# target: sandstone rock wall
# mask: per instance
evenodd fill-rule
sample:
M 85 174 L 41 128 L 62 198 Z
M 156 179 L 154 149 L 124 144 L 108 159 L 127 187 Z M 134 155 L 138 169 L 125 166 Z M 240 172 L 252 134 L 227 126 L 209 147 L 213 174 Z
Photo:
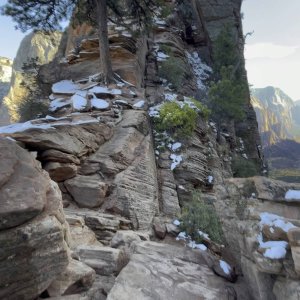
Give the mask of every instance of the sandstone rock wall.
M 1 185 L 0 208 L 0 238 L 1 244 L 0 261 L 0 298 L 5 299 L 33 299 L 43 292 L 60 273 L 64 271 L 69 263 L 70 257 L 68 245 L 69 231 L 63 211 L 60 191 L 56 183 L 50 180 L 49 175 L 41 169 L 40 165 L 30 153 L 19 146 L 16 142 L 5 138 L 1 138 L 0 146 L 1 168 L 0 181 Z

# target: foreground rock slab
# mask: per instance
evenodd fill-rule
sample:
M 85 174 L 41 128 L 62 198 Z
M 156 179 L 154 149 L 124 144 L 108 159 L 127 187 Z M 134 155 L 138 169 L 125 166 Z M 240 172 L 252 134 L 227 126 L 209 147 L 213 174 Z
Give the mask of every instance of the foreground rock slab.
M 187 299 L 191 300 L 208 299 L 235 299 L 235 292 L 233 286 L 225 282 L 222 278 L 218 277 L 210 270 L 200 252 L 195 252 L 185 248 L 152 242 L 143 242 L 137 245 L 129 263 L 121 272 L 117 278 L 114 286 L 108 295 L 107 300 L 128 300 L 135 299 L 144 300 L 148 299 L 175 300 L 180 300 Z M 239 299 L 247 299 L 243 297 Z
M 0 138 L 1 154 L 6 156 L 4 161 L 1 157 L 0 192 L 0 225 L 0 268 L 0 299 L 20 300 L 35 299 L 46 290 L 53 281 L 57 277 L 65 270 L 69 263 L 69 249 L 67 244 L 69 235 L 68 227 L 63 212 L 61 194 L 56 183 L 50 180 L 49 176 L 33 158 L 31 154 L 17 145 L 14 141 Z

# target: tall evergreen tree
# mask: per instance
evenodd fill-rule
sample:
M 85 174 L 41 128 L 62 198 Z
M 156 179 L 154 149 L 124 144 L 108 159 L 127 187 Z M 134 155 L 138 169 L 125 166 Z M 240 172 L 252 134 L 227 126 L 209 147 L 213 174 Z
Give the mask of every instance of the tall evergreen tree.
M 209 96 L 212 113 L 217 124 L 217 140 L 220 141 L 221 126 L 222 122 L 239 121 L 243 119 L 245 115 L 244 112 L 245 99 L 247 98 L 247 83 L 245 79 L 242 75 L 243 74 L 241 62 L 241 58 L 238 51 L 237 45 L 234 41 L 233 35 L 228 26 L 226 26 L 220 33 L 215 42 L 213 54 L 213 78 L 214 80 L 211 85 L 209 91 Z
M 77 5 L 79 12 L 84 17 L 84 21 L 88 21 L 97 25 L 99 38 L 100 65 L 103 75 L 103 79 L 105 83 L 113 82 L 114 78 L 109 53 L 109 46 L 107 22 L 108 18 L 108 7 L 121 19 L 122 13 L 118 5 L 119 0 L 25 0 L 8 0 L 6 5 L 1 7 L 1 13 L 11 17 L 17 24 L 16 28 L 24 32 L 30 29 L 36 30 L 51 31 L 61 29 L 61 22 L 70 18 Z M 146 16 L 148 11 L 148 6 L 153 3 L 153 0 L 127 0 L 130 11 L 135 13 L 141 21 L 143 15 Z

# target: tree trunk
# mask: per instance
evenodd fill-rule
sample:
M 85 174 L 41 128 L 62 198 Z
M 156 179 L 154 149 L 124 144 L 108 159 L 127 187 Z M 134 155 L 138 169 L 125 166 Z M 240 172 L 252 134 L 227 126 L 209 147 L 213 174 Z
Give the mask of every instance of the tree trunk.
M 97 14 L 97 19 L 98 29 L 99 41 L 100 63 L 101 70 L 103 74 L 104 83 L 110 83 L 114 81 L 114 79 L 109 51 L 108 29 L 107 26 L 107 9 L 106 0 L 95 0 L 96 4 Z

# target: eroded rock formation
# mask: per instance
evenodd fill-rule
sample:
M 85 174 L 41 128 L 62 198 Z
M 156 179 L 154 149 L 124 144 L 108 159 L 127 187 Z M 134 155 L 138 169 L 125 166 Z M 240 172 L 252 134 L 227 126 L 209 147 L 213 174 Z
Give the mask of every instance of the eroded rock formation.
M 25 193 L 16 186 L 10 195 L 13 204 L 24 196 L 26 206 L 7 205 L 4 180 L 3 198 L 0 203 L 0 212 L 11 213 L 9 221 L 14 228 L 1 230 L 0 233 L 25 227 L 45 217 L 55 221 L 58 233 L 50 238 L 58 238 L 49 247 L 62 243 L 60 266 L 48 272 L 47 282 L 31 284 L 38 287 L 31 295 L 27 290 L 27 283 L 17 291 L 25 300 L 40 296 L 56 299 L 179 299 L 276 299 L 292 299 L 299 285 L 299 274 L 298 201 L 286 202 L 285 194 L 290 190 L 300 190 L 299 185 L 289 185 L 259 177 L 244 179 L 232 179 L 231 162 L 233 156 L 260 161 L 256 150 L 258 133 L 253 109 L 249 107 L 246 121 L 236 126 L 236 131 L 231 127 L 222 133 L 222 146 L 217 144 L 215 124 L 199 116 L 196 128 L 191 137 L 179 141 L 168 135 L 157 132 L 151 118 L 159 113 L 160 104 L 169 101 L 192 107 L 191 97 L 205 98 L 205 82 L 210 71 L 209 64 L 214 40 L 225 24 L 234 22 L 234 33 L 243 53 L 240 8 L 241 1 L 198 1 L 186 3 L 192 9 L 193 17 L 188 19 L 176 10 L 173 1 L 165 1 L 172 9 L 165 21 L 156 16 L 150 36 L 129 33 L 121 26 L 109 25 L 113 68 L 120 76 L 118 82 L 104 87 L 99 80 L 97 41 L 93 36 L 87 36 L 77 42 L 76 37 L 90 33 L 90 28 L 85 25 L 76 29 L 70 29 L 66 60 L 56 59 L 41 69 L 42 81 L 52 86 L 52 93 L 49 97 L 52 116 L 0 128 L 3 143 L 26 156 L 17 166 L 32 164 L 33 168 L 23 182 L 30 193 Z M 201 191 L 203 200 L 219 214 L 226 239 L 225 248 L 204 236 L 201 246 L 187 239 L 183 233 L 175 240 L 180 231 L 178 217 L 183 206 L 190 201 L 195 190 Z M 172 53 L 184 62 L 188 79 L 179 91 L 172 90 L 166 81 L 159 77 L 159 67 Z M 287 225 L 291 231 L 267 224 L 261 224 L 262 214 L 266 212 L 276 214 L 274 218 Z M 9 159 L 1 160 L 4 179 L 15 170 L 8 162 L 14 151 L 8 150 L 0 153 Z M 266 256 L 271 249 L 268 242 L 282 242 L 283 247 L 280 259 Z M 57 184 L 50 181 L 48 175 L 39 168 L 39 164 L 27 150 L 35 153 L 37 159 Z M 60 256 L 49 253 L 46 269 Z M 24 236 L 22 229 L 12 242 L 12 249 Z M 24 219 L 15 217 L 15 211 L 24 211 Z M 0 284 L 0 292 L 13 293 L 8 287 L 4 288 Z M 164 45 L 168 45 L 168 53 L 164 53 Z M 31 241 L 27 233 L 24 243 Z M 21 255 L 30 256 L 27 251 L 23 251 Z M 33 281 L 41 275 L 30 276 Z M 1 226 L 8 226 L 4 218 Z M 46 241 L 41 249 L 48 249 Z M 33 202 L 32 192 L 37 197 Z M 48 234 L 41 232 L 40 237 Z

